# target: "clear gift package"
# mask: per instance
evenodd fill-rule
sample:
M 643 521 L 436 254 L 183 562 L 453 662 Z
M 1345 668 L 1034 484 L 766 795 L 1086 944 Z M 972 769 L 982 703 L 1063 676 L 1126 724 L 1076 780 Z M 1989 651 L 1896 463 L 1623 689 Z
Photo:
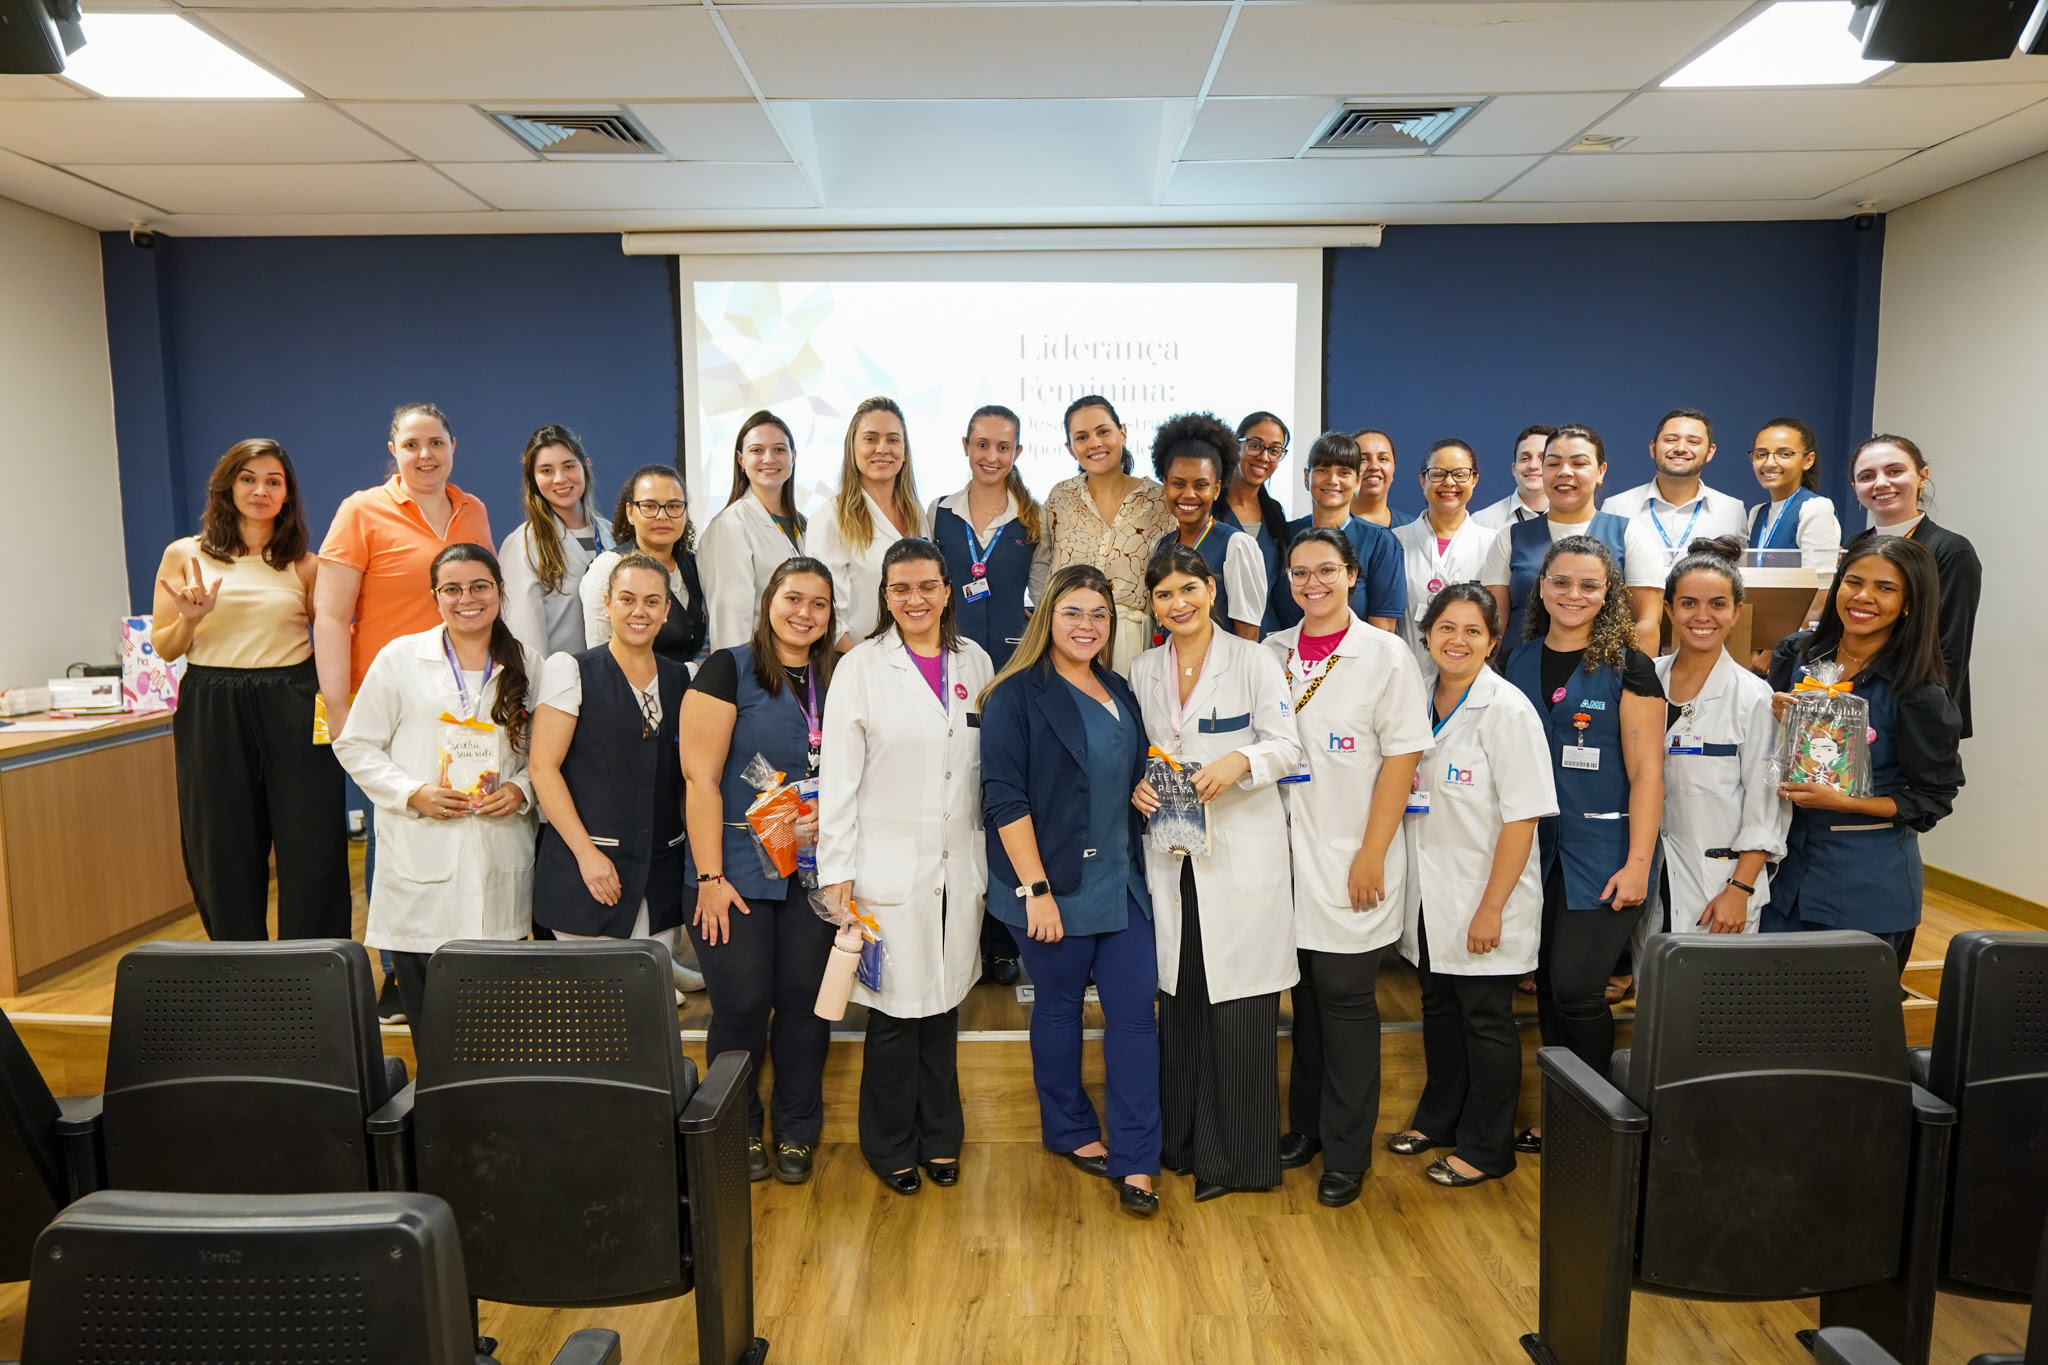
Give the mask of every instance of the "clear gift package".
M 1870 795 L 1869 712 L 1868 701 L 1853 695 L 1853 684 L 1843 679 L 1840 665 L 1830 661 L 1811 665 L 1794 688 L 1794 700 L 1779 723 L 1773 761 L 1775 781 L 1822 784 L 1857 799 Z

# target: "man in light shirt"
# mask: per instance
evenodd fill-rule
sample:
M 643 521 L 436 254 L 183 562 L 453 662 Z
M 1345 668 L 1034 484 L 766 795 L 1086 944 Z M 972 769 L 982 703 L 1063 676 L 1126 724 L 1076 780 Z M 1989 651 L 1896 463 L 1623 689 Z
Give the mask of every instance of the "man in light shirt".
M 1657 471 L 1653 480 L 1606 498 L 1604 511 L 1650 524 L 1661 547 L 1669 554 L 1681 554 L 1695 538 L 1731 535 L 1747 541 L 1747 509 L 1740 498 L 1705 486 L 1701 475 L 1716 453 L 1710 419 L 1697 409 L 1681 408 L 1668 413 L 1659 424 L 1648 451 Z
M 1490 531 L 1499 532 L 1518 522 L 1535 519 L 1547 513 L 1549 506 L 1544 487 L 1543 463 L 1545 447 L 1555 428 L 1544 424 L 1533 424 L 1521 430 L 1515 441 L 1512 468 L 1516 489 L 1507 497 L 1471 513 L 1472 521 Z

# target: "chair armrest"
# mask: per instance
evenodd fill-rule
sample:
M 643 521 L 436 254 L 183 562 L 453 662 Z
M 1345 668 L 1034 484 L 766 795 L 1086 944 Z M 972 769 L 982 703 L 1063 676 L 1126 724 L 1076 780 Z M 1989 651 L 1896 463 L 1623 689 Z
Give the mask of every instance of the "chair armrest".
M 1827 1327 L 1819 1330 L 1813 1339 L 1812 1354 L 1816 1365 L 1898 1365 L 1897 1360 L 1865 1333 L 1857 1329 L 1844 1327 Z
M 417 1084 L 408 1083 L 366 1120 L 365 1127 L 372 1149 L 378 1189 L 386 1191 L 410 1191 L 416 1188 L 413 1136 L 413 1115 Z
M 1912 1086 L 1912 1098 L 1915 1125 L 1920 1126 L 1953 1127 L 1958 1121 L 1957 1111 L 1952 1105 L 1916 1083 Z
M 616 1332 L 606 1329 L 583 1329 L 572 1334 L 553 1358 L 552 1365 L 620 1365 L 623 1360 L 620 1335 Z
M 69 1198 L 73 1201 L 106 1186 L 103 1129 L 103 1094 L 83 1097 L 62 1097 L 57 1100 L 60 1112 L 55 1129 L 65 1168 L 65 1179 Z
M 1921 1047 L 1908 1049 L 1907 1054 L 1909 1081 L 1916 1086 L 1923 1087 L 1928 1086 L 1931 1072 L 1931 1047 Z
M 1586 1108 L 1610 1131 L 1618 1133 L 1643 1133 L 1650 1125 L 1649 1116 L 1631 1102 L 1605 1078 L 1567 1049 L 1558 1047 L 1543 1047 L 1538 1054 L 1539 1069 L 1547 1084 L 1555 1084 L 1562 1093 Z
M 2025 1357 L 2018 1354 L 1992 1353 L 1994 1354 L 1981 1354 L 1972 1358 L 1967 1365 L 2026 1365 Z
M 386 1056 L 384 1062 L 387 1096 L 396 1096 L 410 1082 L 406 1062 L 402 1057 Z
M 1615 1089 L 1626 1095 L 1632 1063 L 1632 1049 L 1618 1049 L 1611 1054 L 1608 1080 Z

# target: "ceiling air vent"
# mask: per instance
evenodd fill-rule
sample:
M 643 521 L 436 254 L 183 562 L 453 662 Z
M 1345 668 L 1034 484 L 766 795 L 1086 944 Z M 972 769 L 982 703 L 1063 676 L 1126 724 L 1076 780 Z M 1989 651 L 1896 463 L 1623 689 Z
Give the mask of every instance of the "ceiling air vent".
M 1310 146 L 1313 151 L 1426 150 L 1438 144 L 1478 106 L 1476 104 L 1380 106 L 1348 105 L 1340 110 Z
M 632 115 L 622 110 L 611 111 L 530 113 L 492 112 L 488 115 L 528 148 L 549 158 L 612 157 L 662 157 L 666 154 Z

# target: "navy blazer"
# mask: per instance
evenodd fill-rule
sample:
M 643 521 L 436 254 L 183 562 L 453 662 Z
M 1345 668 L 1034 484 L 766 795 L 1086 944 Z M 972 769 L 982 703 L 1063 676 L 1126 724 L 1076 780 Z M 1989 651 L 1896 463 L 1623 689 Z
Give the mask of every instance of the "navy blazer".
M 1145 773 L 1145 749 L 1141 744 L 1129 774 L 1090 774 L 1083 720 L 1068 689 L 1046 664 L 1013 675 L 990 693 L 980 721 L 985 833 L 990 874 L 1013 891 L 1020 883 L 1000 836 L 1000 829 L 1029 815 L 1046 876 L 1055 897 L 1073 893 L 1080 887 L 1089 822 L 1088 786 L 1090 779 L 1120 781 L 1125 802 Z M 1143 718 L 1138 702 L 1125 679 L 1097 663 L 1093 672 L 1127 716 Z M 1133 866 L 1143 869 L 1143 818 L 1132 805 L 1127 825 Z

